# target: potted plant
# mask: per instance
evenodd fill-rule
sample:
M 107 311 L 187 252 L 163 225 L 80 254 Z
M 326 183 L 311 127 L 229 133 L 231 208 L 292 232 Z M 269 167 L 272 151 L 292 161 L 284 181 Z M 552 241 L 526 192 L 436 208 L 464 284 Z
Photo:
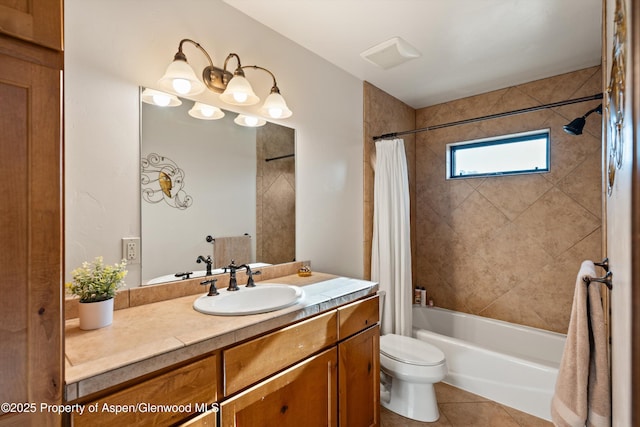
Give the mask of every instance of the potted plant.
M 72 282 L 66 284 L 66 288 L 74 295 L 79 296 L 79 312 L 80 328 L 85 330 L 101 328 L 112 323 L 113 317 L 113 302 L 117 289 L 124 285 L 123 280 L 127 273 L 125 260 L 113 265 L 104 265 L 102 256 L 98 256 L 91 263 L 83 262 L 82 266 L 72 271 Z

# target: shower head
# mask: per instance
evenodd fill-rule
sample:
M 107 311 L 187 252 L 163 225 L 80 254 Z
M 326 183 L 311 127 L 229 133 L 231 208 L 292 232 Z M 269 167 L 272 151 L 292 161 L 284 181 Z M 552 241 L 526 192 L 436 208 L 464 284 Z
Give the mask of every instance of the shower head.
M 582 134 L 583 129 L 586 123 L 586 117 L 590 115 L 591 113 L 596 112 L 599 114 L 602 114 L 602 103 L 595 108 L 587 112 L 584 116 L 577 118 L 573 120 L 568 124 L 563 127 L 564 131 L 569 134 L 574 135 L 578 135 Z

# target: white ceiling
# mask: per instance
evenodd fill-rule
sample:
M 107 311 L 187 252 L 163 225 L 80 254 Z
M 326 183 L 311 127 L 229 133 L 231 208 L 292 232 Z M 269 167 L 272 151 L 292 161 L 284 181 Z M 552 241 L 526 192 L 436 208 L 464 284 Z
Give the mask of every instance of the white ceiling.
M 228 4 L 356 77 L 369 82 L 416 109 L 600 64 L 602 0 L 223 0 Z M 397 35 L 421 51 L 421 57 L 384 71 L 362 59 L 360 53 Z

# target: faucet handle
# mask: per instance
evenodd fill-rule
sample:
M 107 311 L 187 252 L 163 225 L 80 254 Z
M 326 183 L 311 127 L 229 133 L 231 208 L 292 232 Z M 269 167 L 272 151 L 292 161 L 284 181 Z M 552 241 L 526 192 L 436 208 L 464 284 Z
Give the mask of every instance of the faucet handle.
M 248 265 L 247 265 L 246 269 L 246 273 L 249 277 L 246 286 L 247 287 L 251 288 L 256 286 L 254 282 L 253 276 L 256 275 L 262 275 L 261 271 L 252 271 Z
M 209 284 L 211 285 L 209 289 L 208 296 L 214 296 L 219 295 L 219 293 L 215 285 L 218 279 L 209 279 L 211 280 L 206 280 L 200 283 L 201 285 L 205 286 Z
M 193 274 L 193 272 L 179 272 L 174 274 L 175 277 L 179 277 L 184 280 L 189 279 L 191 274 Z

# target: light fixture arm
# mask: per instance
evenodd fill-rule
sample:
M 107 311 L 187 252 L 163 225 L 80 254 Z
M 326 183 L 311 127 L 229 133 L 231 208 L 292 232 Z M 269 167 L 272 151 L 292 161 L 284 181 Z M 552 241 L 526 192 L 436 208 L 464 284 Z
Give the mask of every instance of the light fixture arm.
M 183 45 L 190 42 L 204 54 L 208 61 L 209 65 L 205 67 L 202 74 L 205 85 L 211 90 L 217 93 L 223 93 L 228 83 L 235 75 L 245 77 L 243 69 L 246 68 L 260 69 L 268 73 L 273 78 L 273 84 L 270 93 L 280 93 L 277 84 L 275 76 L 272 72 L 265 68 L 256 65 L 242 66 L 239 55 L 235 53 L 230 53 L 226 58 L 222 69 L 215 66 L 208 52 L 197 42 L 191 39 L 182 39 L 179 43 L 178 51 L 174 56 L 174 60 L 181 60 L 187 62 L 186 56 L 183 52 Z M 230 58 L 235 58 L 237 62 L 237 67 L 232 74 L 227 68 Z
M 234 75 L 240 75 L 244 78 L 244 71 L 243 73 L 240 57 L 235 53 L 231 53 L 226 57 L 223 68 L 226 72 L 228 63 L 231 58 L 235 58 L 237 62 L 237 66 L 235 72 L 234 70 Z
M 273 83 L 270 93 L 260 108 L 259 113 L 276 119 L 289 118 L 292 114 L 279 90 L 275 76 L 270 70 L 256 65 L 242 66 L 240 56 L 235 53 L 228 54 L 224 61 L 223 68 L 216 67 L 207 51 L 198 43 L 194 40 L 185 38 L 179 42 L 178 52 L 174 56 L 174 61 L 168 66 L 164 75 L 158 82 L 163 89 L 185 95 L 196 95 L 203 92 L 205 88 L 220 94 L 220 100 L 231 105 L 246 106 L 256 105 L 261 99 L 255 94 L 250 82 L 245 78 L 244 68 L 251 68 L 264 71 L 271 76 Z M 186 43 L 192 44 L 204 54 L 209 64 L 202 70 L 202 81 L 196 76 L 193 69 L 188 63 L 183 48 Z M 234 58 L 237 64 L 233 72 L 228 70 L 229 62 Z
M 206 57 L 210 65 L 213 66 L 213 62 L 210 56 L 204 48 L 198 43 L 190 39 L 182 39 L 179 44 L 178 52 L 174 56 L 174 60 L 181 60 L 187 62 L 186 57 L 183 52 L 183 44 L 188 42 L 192 44 L 202 52 Z
M 217 93 L 221 93 L 225 90 L 227 82 L 234 76 L 230 72 L 226 71 L 226 60 L 225 63 L 225 69 L 220 69 L 214 65 L 211 57 L 205 49 L 197 42 L 191 39 L 182 39 L 179 43 L 178 51 L 174 56 L 174 60 L 181 60 L 187 62 L 186 57 L 183 51 L 183 45 L 186 43 L 191 43 L 203 53 L 207 59 L 209 65 L 205 67 L 202 74 L 203 80 L 207 88 Z
M 245 66 L 241 68 L 252 68 L 255 70 L 261 70 L 266 72 L 270 75 L 273 80 L 273 85 L 271 88 L 271 92 L 269 93 L 280 93 L 280 89 L 278 89 L 278 84 L 276 81 L 276 76 L 270 71 L 265 68 L 258 65 L 245 65 Z

